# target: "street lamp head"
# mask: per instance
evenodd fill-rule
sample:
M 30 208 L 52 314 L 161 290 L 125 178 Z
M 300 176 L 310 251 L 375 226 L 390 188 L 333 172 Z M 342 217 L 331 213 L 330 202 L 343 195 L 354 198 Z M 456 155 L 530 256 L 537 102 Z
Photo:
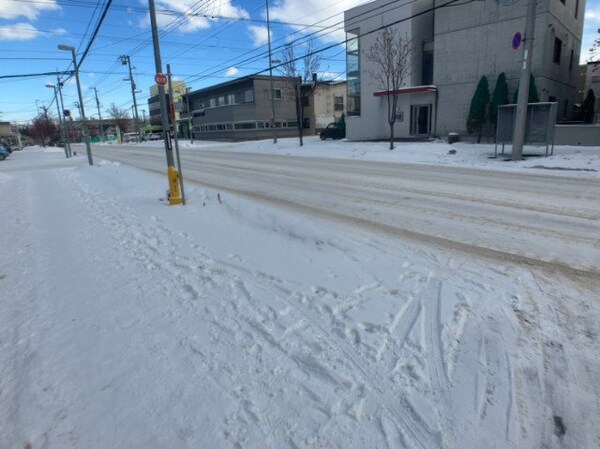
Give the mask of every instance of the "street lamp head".
M 59 50 L 75 52 L 75 48 L 73 46 L 61 45 L 63 44 L 57 46 Z
M 51 83 L 48 83 L 44 86 L 49 88 L 53 88 L 57 87 L 55 85 Z

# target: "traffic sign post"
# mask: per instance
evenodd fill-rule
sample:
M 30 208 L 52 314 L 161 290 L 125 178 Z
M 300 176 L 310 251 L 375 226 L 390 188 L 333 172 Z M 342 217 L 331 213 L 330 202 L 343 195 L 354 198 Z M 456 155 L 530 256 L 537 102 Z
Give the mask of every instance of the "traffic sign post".
M 518 49 L 523 39 L 522 35 L 520 32 L 516 32 L 513 37 L 512 44 L 512 48 L 516 50 L 517 49 Z
M 164 87 L 167 83 L 167 75 L 166 75 L 163 73 L 157 73 L 154 78 L 157 85 L 162 86 Z

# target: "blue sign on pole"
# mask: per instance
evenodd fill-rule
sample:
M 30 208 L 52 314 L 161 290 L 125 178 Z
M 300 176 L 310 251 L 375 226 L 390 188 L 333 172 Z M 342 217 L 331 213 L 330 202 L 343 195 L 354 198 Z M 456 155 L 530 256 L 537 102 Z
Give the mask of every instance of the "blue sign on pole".
M 518 49 L 522 41 L 522 35 L 520 32 L 516 32 L 513 37 L 512 44 L 512 48 L 516 50 L 517 49 Z

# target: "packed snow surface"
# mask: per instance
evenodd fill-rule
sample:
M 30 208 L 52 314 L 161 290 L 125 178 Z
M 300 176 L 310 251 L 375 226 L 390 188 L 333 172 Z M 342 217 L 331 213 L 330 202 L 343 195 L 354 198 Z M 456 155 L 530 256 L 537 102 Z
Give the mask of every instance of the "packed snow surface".
M 159 145 L 94 146 L 95 166 L 89 166 L 81 148 L 78 156 L 66 160 L 62 151 L 29 147 L 0 163 L 2 230 L 0 237 L 0 448 L 220 448 L 600 448 L 600 348 L 599 337 L 600 245 L 600 148 L 556 148 L 554 157 L 515 162 L 488 159 L 493 146 L 433 143 L 401 144 L 391 153 L 384 143 L 321 142 L 310 138 L 302 149 L 286 138 L 275 145 L 269 142 L 181 144 L 187 206 L 167 206 L 164 154 Z

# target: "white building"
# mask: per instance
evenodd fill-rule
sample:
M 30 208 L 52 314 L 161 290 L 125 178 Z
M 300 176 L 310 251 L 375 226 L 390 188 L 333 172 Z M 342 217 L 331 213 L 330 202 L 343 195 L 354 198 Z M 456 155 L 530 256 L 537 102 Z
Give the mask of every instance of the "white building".
M 345 12 L 345 29 L 349 40 L 347 45 L 348 108 L 347 137 L 354 140 L 387 138 L 388 134 L 386 92 L 377 85 L 370 74 L 373 68 L 365 56 L 375 41 L 381 27 L 392 26 L 403 36 L 413 39 L 412 65 L 413 69 L 410 81 L 401 89 L 395 135 L 399 137 L 443 136 L 450 132 L 466 133 L 466 122 L 472 96 L 481 77 L 487 76 L 491 96 L 498 76 L 502 71 L 506 74 L 511 101 L 518 84 L 523 55 L 522 48 L 512 49 L 513 36 L 518 32 L 524 33 L 527 0 L 512 2 L 500 2 L 489 0 L 466 2 L 460 1 L 441 8 L 439 0 L 427 0 L 411 3 L 390 2 L 386 0 L 378 0 Z M 532 72 L 535 77 L 540 101 L 557 101 L 558 119 L 570 118 L 577 93 L 577 72 L 583 26 L 585 0 L 538 0 L 536 19 Z

